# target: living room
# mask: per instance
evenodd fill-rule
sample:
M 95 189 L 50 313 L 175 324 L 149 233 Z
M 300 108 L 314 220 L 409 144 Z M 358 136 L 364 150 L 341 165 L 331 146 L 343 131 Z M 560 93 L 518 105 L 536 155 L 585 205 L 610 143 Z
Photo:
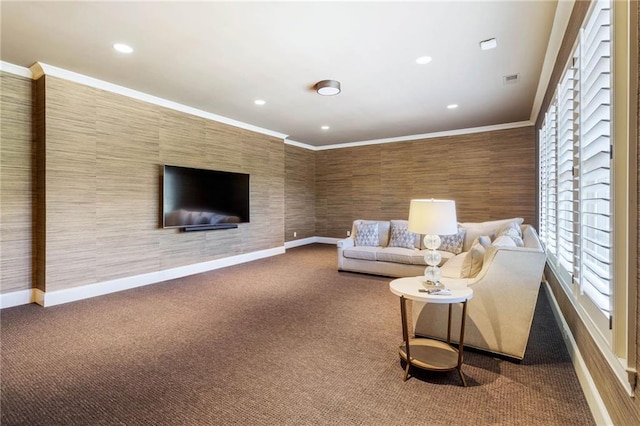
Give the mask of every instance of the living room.
M 544 117 L 477 128 L 376 143 L 315 147 L 284 139 L 279 132 L 212 119 L 208 114 L 194 114 L 167 102 L 163 103 L 90 76 L 42 63 L 21 65 L 2 62 L 2 84 L 2 307 L 37 302 L 44 306 L 53 306 L 285 253 L 286 249 L 309 243 L 330 242 L 346 236 L 354 219 L 407 218 L 410 198 L 448 198 L 456 200 L 459 221 L 480 221 L 519 216 L 536 228 L 539 220 L 538 177 L 538 133 Z M 162 164 L 241 172 L 251 175 L 251 222 L 230 230 L 185 233 L 161 227 L 158 210 L 161 203 L 160 180 Z M 618 425 L 639 417 L 640 407 L 627 393 L 586 331 L 575 323 L 581 322 L 553 279 L 549 280 L 576 342 L 610 418 Z M 554 88 L 589 6 L 589 1 L 569 5 L 565 30 L 559 36 L 540 108 L 550 103 Z M 628 271 L 635 277 L 628 298 L 638 291 L 637 271 Z M 637 28 L 628 44 L 637 51 Z M 637 3 L 632 3 L 636 16 L 628 21 L 637 23 Z M 637 367 L 629 357 L 630 370 Z M 637 347 L 634 338 L 629 348 Z

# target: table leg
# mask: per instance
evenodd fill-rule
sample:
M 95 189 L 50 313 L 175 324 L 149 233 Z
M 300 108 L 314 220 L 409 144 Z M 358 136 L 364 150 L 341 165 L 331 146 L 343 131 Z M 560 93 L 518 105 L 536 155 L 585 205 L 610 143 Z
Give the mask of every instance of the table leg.
M 407 322 L 406 305 L 406 298 L 403 296 L 400 297 L 401 311 L 401 315 L 403 338 L 405 346 L 406 360 L 406 366 L 403 381 L 407 380 L 411 363 L 408 326 Z
M 463 360 L 463 354 L 464 336 L 466 319 L 466 315 L 467 301 L 462 302 L 462 306 L 463 304 L 462 312 L 461 327 L 459 343 L 458 360 L 458 365 L 457 369 L 464 387 L 467 387 L 466 381 L 463 374 L 461 369 Z M 451 304 L 450 307 L 451 310 Z

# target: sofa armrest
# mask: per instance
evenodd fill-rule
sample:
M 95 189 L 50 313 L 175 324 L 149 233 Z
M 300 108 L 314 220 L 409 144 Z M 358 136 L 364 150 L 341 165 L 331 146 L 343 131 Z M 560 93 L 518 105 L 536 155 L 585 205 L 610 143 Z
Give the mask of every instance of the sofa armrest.
M 347 249 L 355 246 L 355 241 L 353 235 L 347 238 L 338 240 L 336 244 L 337 246 L 337 260 L 338 270 L 342 270 L 344 265 L 344 258 L 343 253 L 344 249 Z
M 353 237 L 351 235 L 350 237 L 343 239 L 338 240 L 337 243 L 337 247 L 340 249 L 350 248 L 355 246 L 355 242 Z

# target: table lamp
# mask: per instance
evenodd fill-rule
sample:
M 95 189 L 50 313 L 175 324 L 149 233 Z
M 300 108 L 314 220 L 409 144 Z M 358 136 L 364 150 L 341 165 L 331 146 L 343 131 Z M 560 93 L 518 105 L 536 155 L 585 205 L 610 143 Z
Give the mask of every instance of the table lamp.
M 424 255 L 425 262 L 427 266 L 424 273 L 426 280 L 425 285 L 438 285 L 441 274 L 441 272 L 438 266 L 441 260 L 441 255 L 437 250 L 441 244 L 441 239 L 439 235 L 445 235 L 456 234 L 458 231 L 455 201 L 451 200 L 421 199 L 415 199 L 410 201 L 410 209 L 408 223 L 408 231 L 424 235 L 424 247 L 429 250 Z

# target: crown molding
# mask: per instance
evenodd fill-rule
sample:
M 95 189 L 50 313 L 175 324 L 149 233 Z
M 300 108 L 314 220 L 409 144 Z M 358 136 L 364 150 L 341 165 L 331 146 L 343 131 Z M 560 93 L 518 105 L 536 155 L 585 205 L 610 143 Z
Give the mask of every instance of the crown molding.
M 255 132 L 278 138 L 284 140 L 288 135 L 263 128 L 215 114 L 181 104 L 121 86 L 60 68 L 40 62 L 36 62 L 31 68 L 33 79 L 38 79 L 44 75 L 52 76 L 125 96 L 192 115 Z
M 313 147 L 315 151 L 345 148 L 387 143 L 402 142 L 443 137 L 452 136 L 456 136 L 468 134 L 502 130 L 533 126 L 535 123 L 529 120 L 524 121 L 494 125 L 470 128 L 460 129 L 429 133 L 382 139 L 362 141 Z
M 0 71 L 1 71 L 28 78 L 31 79 L 32 77 L 32 73 L 30 69 L 26 68 L 6 62 L 0 60 Z
M 542 68 L 539 79 L 536 93 L 532 107 L 530 118 L 530 122 L 536 123 L 553 71 L 560 48 L 569 23 L 575 0 L 565 0 L 557 2 L 556 10 Z

